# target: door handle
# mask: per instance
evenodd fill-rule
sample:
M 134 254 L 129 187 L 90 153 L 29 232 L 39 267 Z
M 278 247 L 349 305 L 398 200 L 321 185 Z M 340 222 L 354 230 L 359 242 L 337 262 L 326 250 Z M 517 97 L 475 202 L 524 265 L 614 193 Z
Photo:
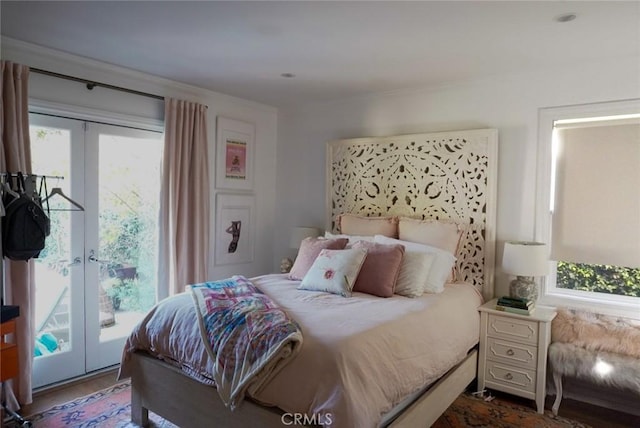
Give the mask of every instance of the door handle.
M 67 266 L 68 267 L 69 267 L 81 264 L 82 263 L 82 259 L 79 257 L 75 257 L 72 262 L 68 263 Z
M 102 263 L 102 261 L 98 259 L 95 255 L 95 254 L 94 250 L 91 250 L 89 255 L 88 257 L 88 261 L 92 263 Z

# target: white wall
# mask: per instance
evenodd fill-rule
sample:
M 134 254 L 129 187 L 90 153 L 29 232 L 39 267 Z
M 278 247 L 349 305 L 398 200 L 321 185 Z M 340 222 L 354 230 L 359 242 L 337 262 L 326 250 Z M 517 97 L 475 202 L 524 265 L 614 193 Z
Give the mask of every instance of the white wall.
M 289 228 L 298 225 L 325 226 L 325 143 L 333 139 L 482 128 L 497 128 L 499 132 L 499 156 L 497 238 L 497 264 L 500 265 L 504 240 L 534 238 L 538 109 L 544 107 L 600 102 L 640 97 L 640 62 L 637 57 L 594 64 L 580 64 L 570 68 L 538 71 L 524 74 L 497 76 L 493 78 L 434 88 L 426 88 L 379 94 L 280 112 L 279 122 L 277 194 L 277 228 L 275 251 L 278 255 L 294 255 L 288 247 Z M 508 293 L 508 278 L 497 270 L 495 295 Z
M 274 237 L 277 127 L 277 109 L 268 106 L 122 68 L 2 37 L 2 58 L 37 68 L 163 96 L 167 96 L 199 102 L 208 106 L 208 134 L 211 182 L 211 243 L 209 266 L 210 277 L 214 279 L 227 277 L 233 274 L 252 276 L 268 272 L 273 270 L 272 242 Z M 253 123 L 255 127 L 255 141 L 256 155 L 254 167 L 254 191 L 256 202 L 255 247 L 253 263 L 237 265 L 214 266 L 215 194 L 219 192 L 228 193 L 214 188 L 215 164 L 216 119 L 217 115 Z M 32 73 L 30 77 L 30 98 L 143 118 L 161 126 L 164 113 L 164 102 L 153 99 L 98 87 L 89 92 L 83 84 Z
M 299 225 L 325 226 L 325 146 L 327 141 L 340 138 L 389 135 L 490 127 L 499 129 L 499 183 L 498 187 L 497 264 L 500 260 L 504 240 L 533 238 L 538 108 L 545 107 L 599 102 L 640 97 L 640 61 L 635 58 L 513 75 L 497 76 L 493 78 L 433 88 L 423 88 L 379 94 L 278 112 L 275 108 L 98 62 L 4 38 L 2 42 L 2 58 L 53 71 L 156 94 L 197 101 L 209 105 L 209 136 L 213 182 L 215 143 L 215 117 L 219 115 L 255 123 L 256 129 L 255 193 L 257 214 L 255 260 L 252 264 L 215 267 L 211 258 L 211 276 L 217 278 L 236 273 L 253 275 L 274 271 L 281 257 L 296 255 L 288 246 L 290 228 Z M 162 119 L 162 104 L 153 100 L 98 88 L 88 92 L 83 85 L 33 74 L 31 93 L 33 97 L 158 119 Z M 508 279 L 499 273 L 496 283 L 496 294 L 506 294 Z M 215 214 L 215 193 L 219 191 L 212 186 L 211 209 Z

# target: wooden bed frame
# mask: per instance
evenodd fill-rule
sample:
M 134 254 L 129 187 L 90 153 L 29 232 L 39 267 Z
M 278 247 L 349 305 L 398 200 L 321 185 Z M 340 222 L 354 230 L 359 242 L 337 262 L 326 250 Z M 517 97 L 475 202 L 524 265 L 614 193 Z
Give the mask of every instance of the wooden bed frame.
M 467 235 L 463 238 L 457 264 L 458 278 L 473 284 L 487 298 L 493 297 L 493 284 L 497 174 L 497 131 L 492 129 L 342 140 L 329 143 L 327 153 L 327 230 L 335 230 L 335 217 L 343 212 L 367 215 L 393 215 L 454 220 L 472 224 Z M 133 354 L 132 381 L 132 422 L 147 427 L 149 410 L 182 427 L 239 427 L 255 426 L 258 420 L 260 427 L 283 427 L 282 412 L 276 408 L 266 408 L 247 399 L 235 413 L 225 407 L 215 389 L 189 377 L 176 367 L 141 352 Z M 399 404 L 379 426 L 398 428 L 429 427 L 439 417 L 477 376 L 477 351 L 473 348 L 465 358 L 411 402 Z
M 183 428 L 219 427 L 242 428 L 257 426 L 257 420 L 261 428 L 283 428 L 283 412 L 276 408 L 263 407 L 247 399 L 239 410 L 232 412 L 224 406 L 215 388 L 201 383 L 187 376 L 178 369 L 162 361 L 143 353 L 133 354 L 131 413 L 133 422 L 141 426 L 149 426 L 148 410 L 150 410 Z M 417 399 L 405 407 L 394 420 L 380 426 L 391 428 L 430 427 L 438 418 L 475 378 L 477 371 L 477 350 L 474 349 L 458 364 L 432 385 Z

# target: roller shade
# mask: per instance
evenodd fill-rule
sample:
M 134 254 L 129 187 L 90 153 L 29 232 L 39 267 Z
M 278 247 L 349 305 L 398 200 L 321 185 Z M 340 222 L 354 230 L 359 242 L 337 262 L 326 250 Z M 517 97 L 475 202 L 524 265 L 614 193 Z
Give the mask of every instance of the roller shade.
M 553 201 L 552 220 L 551 260 L 577 263 L 602 264 L 636 268 L 640 267 L 640 124 L 636 121 L 626 121 L 608 121 L 591 124 L 569 124 L 556 127 L 554 142 L 556 152 L 555 175 L 555 192 Z

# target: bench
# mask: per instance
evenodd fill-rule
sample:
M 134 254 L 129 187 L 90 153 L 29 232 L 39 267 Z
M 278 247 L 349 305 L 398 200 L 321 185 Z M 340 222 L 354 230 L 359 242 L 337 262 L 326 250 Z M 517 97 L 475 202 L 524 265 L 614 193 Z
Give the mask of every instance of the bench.
M 580 311 L 559 308 L 558 313 L 552 324 L 552 341 L 548 353 L 551 372 L 556 389 L 556 398 L 552 408 L 553 412 L 556 416 L 562 399 L 562 383 L 563 375 L 634 392 L 640 396 L 640 321 L 601 315 Z

